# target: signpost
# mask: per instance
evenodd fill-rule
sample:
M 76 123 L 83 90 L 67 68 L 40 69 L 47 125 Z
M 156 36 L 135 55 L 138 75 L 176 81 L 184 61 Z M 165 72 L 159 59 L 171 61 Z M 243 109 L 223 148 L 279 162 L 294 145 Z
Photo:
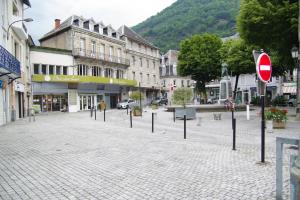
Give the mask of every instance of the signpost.
M 257 74 L 259 78 L 258 89 L 261 99 L 261 162 L 264 163 L 265 161 L 265 116 L 264 112 L 265 106 L 265 99 L 266 83 L 270 80 L 272 73 L 272 67 L 271 60 L 268 54 L 261 52 L 260 55 L 258 51 L 253 51 L 253 55 L 256 63 L 256 68 Z

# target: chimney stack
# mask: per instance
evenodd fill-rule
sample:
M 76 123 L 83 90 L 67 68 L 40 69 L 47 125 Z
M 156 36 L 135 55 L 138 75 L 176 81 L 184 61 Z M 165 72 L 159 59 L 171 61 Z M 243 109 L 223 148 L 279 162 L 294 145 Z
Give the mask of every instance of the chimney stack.
M 60 25 L 61 20 L 59 19 L 55 19 L 55 29 L 61 28 L 60 27 L 61 23 Z

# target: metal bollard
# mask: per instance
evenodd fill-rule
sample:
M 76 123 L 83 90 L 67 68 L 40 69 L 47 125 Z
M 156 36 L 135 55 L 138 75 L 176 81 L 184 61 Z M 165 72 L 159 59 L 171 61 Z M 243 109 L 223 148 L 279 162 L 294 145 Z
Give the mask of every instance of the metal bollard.
M 105 107 L 103 114 L 104 112 L 104 123 L 106 120 L 106 109 Z
M 130 109 L 130 128 L 132 128 L 132 111 Z
M 173 120 L 175 123 L 176 118 L 175 113 L 175 109 L 174 107 L 173 116 Z
M 93 116 L 93 107 L 91 107 L 90 112 L 91 117 L 90 115 L 91 119 Z
M 184 139 L 186 139 L 186 115 L 184 115 Z
M 128 106 L 126 107 L 127 111 L 127 116 L 128 114 Z
M 233 150 L 236 150 L 236 118 L 234 118 L 233 121 Z
M 97 114 L 96 109 L 95 107 L 95 121 L 97 119 L 96 114 Z
M 154 133 L 154 113 L 152 113 L 152 133 Z

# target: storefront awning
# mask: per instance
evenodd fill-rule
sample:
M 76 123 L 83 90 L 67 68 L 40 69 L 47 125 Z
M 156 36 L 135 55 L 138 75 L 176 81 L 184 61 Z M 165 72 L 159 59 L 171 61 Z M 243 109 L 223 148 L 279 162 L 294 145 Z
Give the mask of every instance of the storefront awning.
M 297 92 L 297 87 L 295 86 L 283 86 L 283 88 L 282 89 L 284 94 L 296 94 Z

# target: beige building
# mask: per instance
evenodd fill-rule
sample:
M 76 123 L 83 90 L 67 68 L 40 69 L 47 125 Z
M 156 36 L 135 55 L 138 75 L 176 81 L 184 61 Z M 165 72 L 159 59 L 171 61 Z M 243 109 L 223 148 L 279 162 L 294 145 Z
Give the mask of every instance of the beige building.
M 160 72 L 160 76 L 161 84 L 163 92 L 163 96 L 167 97 L 170 101 L 168 102 L 171 102 L 172 94 L 173 96 L 173 91 L 177 89 L 178 88 L 186 87 L 190 88 L 194 88 L 195 86 L 195 81 L 190 78 L 192 77 L 186 76 L 188 77 L 183 77 L 178 75 L 177 72 L 178 54 L 179 52 L 175 50 L 169 50 L 166 54 L 162 55 L 161 60 Z
M 0 31 L 0 125 L 2 125 L 20 118 L 25 118 L 28 114 L 28 108 L 30 108 L 31 88 L 28 45 L 28 33 L 25 25 L 25 21 L 33 21 L 30 19 L 24 19 L 24 10 L 31 6 L 29 0 L 0 0 L 0 14 L 1 18 L 0 23 L 1 28 Z
M 155 97 L 160 96 L 160 89 L 159 68 L 160 60 L 159 49 L 128 27 L 124 25 L 124 26 L 120 27 L 119 31 L 121 35 L 124 39 L 126 43 L 126 51 L 127 59 L 130 60 L 130 67 L 128 68 L 127 75 L 130 80 L 136 80 L 140 84 L 141 90 L 146 98 L 145 99 L 144 103 L 149 104 Z M 137 88 L 133 88 L 134 90 L 139 89 Z
M 33 75 L 33 81 L 37 84 L 41 84 L 46 81 L 47 76 L 52 76 L 50 83 L 67 83 L 67 90 L 64 94 L 65 101 L 74 104 L 78 102 L 79 110 L 85 110 L 90 109 L 93 105 L 98 105 L 101 101 L 105 101 L 107 108 L 115 108 L 118 102 L 122 99 L 128 97 L 128 92 L 132 87 L 136 87 L 137 83 L 128 77 L 128 69 L 130 65 L 130 61 L 126 57 L 126 42 L 119 32 L 113 29 L 110 25 L 106 26 L 101 22 L 96 22 L 92 19 L 87 19 L 74 15 L 61 23 L 59 19 L 55 19 L 54 29 L 47 33 L 39 40 L 42 48 L 58 49 L 62 49 L 70 52 L 73 57 L 73 67 L 68 67 L 65 74 L 55 74 L 50 64 L 44 73 L 37 75 Z M 39 64 L 33 60 L 32 64 Z M 45 76 L 41 80 L 40 75 Z M 76 78 L 76 82 L 71 78 Z M 78 96 L 79 102 L 76 100 Z M 68 103 L 68 107 L 72 106 Z

